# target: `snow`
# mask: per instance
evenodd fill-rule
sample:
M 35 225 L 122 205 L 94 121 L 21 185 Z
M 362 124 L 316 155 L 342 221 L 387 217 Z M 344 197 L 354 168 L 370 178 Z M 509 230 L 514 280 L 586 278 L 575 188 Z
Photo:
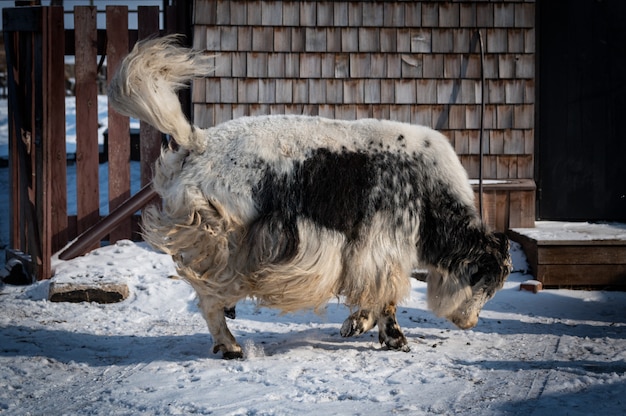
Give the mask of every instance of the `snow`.
M 0 381 L 0 410 L 12 414 L 91 414 L 95 415 L 154 414 L 286 415 L 293 414 L 499 414 L 618 414 L 626 404 L 626 294 L 621 292 L 544 290 L 537 294 L 519 290 L 520 283 L 530 279 L 524 254 L 515 242 L 512 248 L 515 270 L 499 293 L 486 306 L 477 327 L 465 332 L 426 310 L 425 283 L 414 280 L 410 298 L 398 310 L 398 320 L 409 340 L 411 352 L 387 351 L 378 344 L 376 329 L 357 338 L 341 338 L 338 330 L 349 312 L 339 300 L 331 302 L 321 316 L 308 312 L 283 315 L 272 309 L 257 308 L 251 299 L 237 305 L 237 318 L 228 324 L 245 349 L 245 360 L 226 361 L 211 352 L 212 341 L 195 303 L 195 295 L 188 284 L 176 278 L 172 259 L 139 243 L 122 241 L 67 262 L 54 261 L 58 279 L 100 276 L 127 283 L 131 295 L 123 302 L 105 305 L 90 303 L 55 303 L 47 301 L 48 281 L 25 287 L 6 285 L 0 293 Z
M 274 310 L 257 307 L 251 299 L 237 305 L 237 318 L 228 324 L 245 350 L 245 360 L 226 361 L 211 352 L 212 342 L 190 286 L 177 278 L 171 258 L 140 243 L 122 241 L 67 262 L 55 260 L 56 279 L 99 278 L 127 283 L 131 295 L 121 303 L 103 305 L 92 303 L 55 303 L 47 300 L 49 281 L 25 287 L 4 285 L 0 290 L 0 413 L 15 415 L 58 414 L 123 415 L 145 414 L 288 415 L 424 414 L 529 415 L 560 414 L 623 414 L 626 402 L 626 292 L 543 290 L 536 294 L 519 290 L 520 284 L 532 279 L 521 246 L 511 243 L 515 269 L 502 290 L 486 305 L 476 328 L 464 332 L 426 310 L 425 283 L 413 280 L 410 298 L 398 309 L 398 319 L 410 343 L 411 353 L 387 351 L 379 345 L 376 328 L 358 338 L 340 338 L 339 327 L 350 312 L 337 300 L 330 303 L 321 316 L 306 312 L 283 315 Z M 8 186 L 5 169 L 0 169 L 0 209 L 7 213 Z M 0 246 L 8 234 L 7 217 L 0 216 Z M 4 125 L 0 113 L 0 148 Z
M 626 241 L 626 224 L 618 223 L 605 223 L 571 222 L 536 221 L 535 228 L 513 229 L 513 230 L 533 240 L 540 241 L 544 244 L 552 243 L 557 244 L 564 242 L 573 242 L 598 241 L 608 243 L 613 241 L 620 242 Z

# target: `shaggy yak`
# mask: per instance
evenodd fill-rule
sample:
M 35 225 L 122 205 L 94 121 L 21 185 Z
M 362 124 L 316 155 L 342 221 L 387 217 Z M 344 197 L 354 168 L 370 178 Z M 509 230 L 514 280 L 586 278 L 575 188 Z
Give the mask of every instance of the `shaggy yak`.
M 410 272 L 418 265 L 429 270 L 427 294 L 429 308 L 464 329 L 475 327 L 480 310 L 502 285 L 511 269 L 507 237 L 488 231 L 477 214 L 468 177 L 445 136 L 427 127 L 372 119 L 345 121 L 305 116 L 264 116 L 239 118 L 204 130 L 190 124 L 182 113 L 176 92 L 194 77 L 207 76 L 211 71 L 208 55 L 178 46 L 176 38 L 168 37 L 139 42 L 121 64 L 108 89 L 110 102 L 120 113 L 142 119 L 174 138 L 156 163 L 153 187 L 163 199 L 162 207 L 151 207 L 143 213 L 144 237 L 151 245 L 172 255 L 180 275 L 192 285 L 199 298 L 199 305 L 214 341 L 214 352 L 222 351 L 224 358 L 241 358 L 244 352 L 227 327 L 225 318 L 239 300 L 252 296 L 262 305 L 288 312 L 306 308 L 320 309 L 330 298 L 341 297 L 353 312 L 339 330 L 344 337 L 358 335 L 378 325 L 380 342 L 392 349 L 409 351 L 408 343 L 396 320 L 396 305 L 410 293 Z

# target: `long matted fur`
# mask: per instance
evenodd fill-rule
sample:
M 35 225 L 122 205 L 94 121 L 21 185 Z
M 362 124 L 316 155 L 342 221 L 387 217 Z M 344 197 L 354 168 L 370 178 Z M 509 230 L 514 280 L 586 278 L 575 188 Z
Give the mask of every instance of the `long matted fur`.
M 259 300 L 260 304 L 288 311 L 322 307 L 331 297 L 340 296 L 356 312 L 347 319 L 340 332 L 345 336 L 356 335 L 378 324 L 381 341 L 393 348 L 408 350 L 407 343 L 395 319 L 395 305 L 410 293 L 409 272 L 419 264 L 432 270 L 428 279 L 429 307 L 464 329 L 475 325 L 482 305 L 500 288 L 509 271 L 508 240 L 485 229 L 475 210 L 472 190 L 465 171 L 445 136 L 426 127 L 373 119 L 346 121 L 300 116 L 244 117 L 204 130 L 191 125 L 184 117 L 174 93 L 193 77 L 206 75 L 212 71 L 204 54 L 177 46 L 175 37 L 167 37 L 139 43 L 122 63 L 109 88 L 109 100 L 118 111 L 144 120 L 173 137 L 178 145 L 164 150 L 156 166 L 153 185 L 164 201 L 162 208 L 149 208 L 143 215 L 144 236 L 152 245 L 172 255 L 180 273 L 197 291 L 201 308 L 215 342 L 214 351 L 221 350 L 226 358 L 242 357 L 242 350 L 226 326 L 223 312 L 248 295 Z

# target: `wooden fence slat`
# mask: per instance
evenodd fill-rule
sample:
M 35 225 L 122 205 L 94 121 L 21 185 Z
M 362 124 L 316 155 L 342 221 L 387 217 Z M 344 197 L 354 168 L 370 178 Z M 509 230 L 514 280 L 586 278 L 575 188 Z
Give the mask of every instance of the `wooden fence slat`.
M 140 121 L 140 157 L 141 185 L 142 187 L 151 182 L 153 165 L 160 153 L 161 139 L 162 135 L 157 129 L 145 122 Z M 138 6 L 138 38 L 141 40 L 159 34 L 159 10 L 158 6 Z
M 97 39 L 96 6 L 77 6 L 74 10 L 75 44 L 76 112 L 76 153 L 77 221 L 76 236 L 99 221 L 99 154 L 97 133 L 98 129 L 97 64 Z
M 44 183 L 41 190 L 47 193 L 42 199 L 44 212 L 43 216 L 42 239 L 42 271 L 39 279 L 49 278 L 52 274 L 50 259 L 53 253 L 62 248 L 67 242 L 67 200 L 65 116 L 64 40 L 63 7 L 54 6 L 43 9 L 44 35 L 42 46 L 44 50 L 44 80 L 42 94 L 43 114 L 44 118 L 42 126 L 43 155 L 41 159 L 44 165 L 43 172 L 39 176 Z
M 108 125 L 109 195 L 109 209 L 112 211 L 130 197 L 130 170 L 129 165 L 130 153 L 129 118 L 116 113 L 109 103 L 108 114 Z M 107 49 L 107 80 L 110 81 L 124 56 L 128 53 L 128 6 L 106 6 Z M 131 237 L 131 218 L 123 221 L 116 229 L 111 231 L 109 238 L 111 243 L 121 239 L 127 239 Z

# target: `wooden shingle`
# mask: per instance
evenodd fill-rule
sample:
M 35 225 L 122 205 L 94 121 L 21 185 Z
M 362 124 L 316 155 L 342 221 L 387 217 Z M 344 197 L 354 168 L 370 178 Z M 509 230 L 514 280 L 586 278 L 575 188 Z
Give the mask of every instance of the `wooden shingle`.
M 214 59 L 215 65 L 215 69 L 213 75 L 217 77 L 228 77 L 232 76 L 232 54 L 218 54 Z
M 513 106 L 509 105 L 498 105 L 496 109 L 497 114 L 496 125 L 498 129 L 509 129 L 513 128 Z
M 244 79 L 237 79 L 237 102 L 242 103 L 254 103 L 258 102 L 259 98 L 259 87 L 258 80 L 254 78 L 248 78 Z
M 300 9 L 300 25 L 307 27 L 315 27 L 317 24 L 317 3 L 313 1 L 308 2 L 298 2 Z
M 363 27 L 363 14 L 362 9 L 364 4 L 360 2 L 348 2 L 348 25 L 354 27 Z
M 238 34 L 236 26 L 220 26 L 220 40 L 219 38 L 220 46 L 219 51 L 236 51 L 238 43 Z
M 285 54 L 285 77 L 292 78 L 300 78 L 300 54 L 291 53 L 289 54 Z
M 515 73 L 517 64 L 518 56 L 515 55 L 501 54 L 498 57 L 498 72 L 501 79 L 511 79 L 515 77 Z
M 462 2 L 464 3 L 460 3 L 459 17 L 459 21 L 460 27 L 465 27 L 472 28 L 476 27 L 476 4 L 467 2 L 468 3 Z
M 237 79 L 233 78 L 219 78 L 218 91 L 220 95 L 219 100 L 207 100 L 208 103 L 236 103 L 238 98 L 237 87 Z
M 344 103 L 349 104 L 356 104 L 364 102 L 364 91 L 363 80 L 359 79 L 346 79 L 343 83 L 343 95 Z
M 336 54 L 335 57 L 335 78 L 348 78 L 350 75 L 349 71 L 350 71 L 349 55 L 345 54 Z
M 247 73 L 247 52 L 234 52 L 230 54 L 232 63 L 231 67 L 232 77 L 245 77 Z
M 422 78 L 423 71 L 422 54 L 402 54 L 401 57 L 401 78 Z
M 411 123 L 424 126 L 431 127 L 432 119 L 432 111 L 430 106 L 426 105 L 416 105 L 411 107 L 412 111 L 411 112 Z M 418 85 L 418 97 L 421 93 Z
M 494 16 L 493 3 L 489 2 L 476 2 L 476 26 L 478 27 L 489 28 L 494 26 Z
M 424 78 L 443 78 L 444 74 L 444 55 L 440 54 L 425 54 L 422 56 L 423 66 L 423 74 Z
M 359 48 L 358 41 L 358 30 L 355 28 L 342 28 L 341 32 L 342 42 L 342 52 L 358 52 Z
M 397 32 L 395 28 L 382 28 L 380 31 L 380 52 L 396 52 L 397 40 Z
M 524 46 L 525 36 L 523 29 L 507 29 L 507 48 L 509 53 L 523 53 L 525 45 Z
M 405 2 L 384 2 L 383 5 L 383 23 L 382 27 L 386 28 L 405 27 Z
M 407 79 L 399 79 L 395 81 L 395 103 L 400 104 L 415 104 L 417 101 L 417 95 L 416 84 L 415 80 Z
M 281 1 L 263 1 L 261 7 L 261 24 L 265 26 L 278 26 L 282 25 L 282 15 L 283 9 Z
M 306 43 L 306 29 L 303 27 L 292 27 L 291 30 L 291 52 L 304 52 Z
M 231 20 L 230 13 L 231 11 L 230 6 L 227 1 L 217 1 L 215 7 L 215 23 L 218 25 L 231 25 Z
M 326 48 L 324 52 L 329 52 L 327 53 L 336 52 L 342 52 L 341 28 L 331 27 L 326 29 Z
M 417 98 L 416 103 L 425 104 L 437 104 L 437 79 L 417 79 L 416 84 Z
M 300 55 L 300 63 L 299 76 L 302 78 L 321 78 L 321 58 L 320 54 L 314 53 L 304 53 Z
M 520 104 L 524 102 L 524 81 L 519 79 L 512 79 L 514 80 L 509 80 L 504 84 L 505 94 L 505 98 L 504 102 L 508 104 Z
M 515 27 L 522 28 L 534 28 L 535 24 L 535 9 L 534 4 L 530 3 L 514 3 L 515 23 Z
M 508 51 L 507 44 L 508 39 L 507 36 L 507 29 L 488 29 L 486 32 L 486 38 L 485 45 L 486 53 L 492 54 L 501 53 L 505 53 Z
M 364 81 L 364 102 L 367 104 L 379 104 L 381 101 L 381 84 L 380 79 L 368 79 Z
M 398 7 L 400 8 L 404 7 L 404 25 L 400 25 L 401 28 L 402 26 L 409 27 L 422 27 L 422 2 L 414 1 L 410 1 L 408 2 L 401 2 Z
M 413 29 L 409 31 L 410 35 L 410 52 L 415 53 L 429 53 L 433 52 L 433 34 L 431 30 L 423 29 Z M 398 46 L 398 52 L 405 51 Z M 400 44 L 400 37 L 397 42 Z
M 326 102 L 326 81 L 321 79 L 310 79 L 308 83 L 309 89 L 309 103 L 314 104 L 320 104 Z
M 436 2 L 423 2 L 421 5 L 421 27 L 437 27 L 439 23 L 439 5 L 442 3 Z
M 218 3 L 218 10 L 221 16 L 230 16 L 230 24 L 236 26 L 243 25 L 247 25 L 247 2 L 234 2 L 227 0 L 219 0 Z M 196 2 L 196 6 L 204 2 Z
M 514 128 L 519 129 L 530 129 L 534 128 L 534 105 L 530 104 L 522 104 L 514 106 Z M 519 152 L 522 153 L 523 151 Z
M 277 52 L 287 52 L 291 51 L 291 28 L 287 27 L 277 27 L 273 28 L 274 38 L 273 50 Z
M 295 27 L 300 25 L 300 14 L 299 10 L 300 2 L 290 1 L 279 2 L 282 4 L 282 20 L 284 26 Z
M 367 77 L 373 78 L 377 78 L 381 79 L 388 76 L 387 67 L 387 54 L 379 53 L 370 54 L 371 61 L 370 64 L 370 71 Z
M 262 26 L 252 27 L 252 50 L 256 52 L 267 51 L 273 51 L 274 42 L 273 37 L 273 28 L 269 27 Z
M 348 6 L 347 2 L 333 2 L 333 22 L 336 27 L 344 27 L 348 26 Z
M 433 29 L 432 34 L 432 53 L 451 53 L 453 50 L 453 29 Z
M 275 95 L 275 103 L 291 103 L 293 100 L 293 83 L 292 79 L 287 79 L 283 78 L 281 79 L 277 79 L 275 85 L 276 90 Z
M 307 27 L 305 30 L 305 52 L 325 52 L 327 49 L 327 32 L 325 28 L 311 27 Z
M 333 26 L 334 18 L 334 13 L 333 2 L 326 1 L 317 2 L 317 20 L 316 25 L 319 27 L 326 27 Z
M 247 1 L 247 19 L 245 24 L 252 26 L 258 26 L 262 24 L 262 1 Z
M 252 50 L 252 27 L 248 26 L 241 26 L 237 28 L 237 51 L 241 52 L 248 51 Z
M 451 105 L 449 108 L 449 129 L 466 129 L 466 120 L 465 118 L 466 114 L 464 105 L 455 105 Z M 463 145 L 469 146 L 466 136 L 464 140 L 466 143 Z M 464 152 L 465 153 L 469 152 L 469 148 L 467 147 Z
M 363 5 L 362 15 L 363 17 L 363 26 L 368 27 L 374 27 L 379 28 L 383 26 L 384 14 L 384 8 L 382 3 L 378 2 L 368 2 Z
M 494 27 L 509 28 L 514 27 L 515 23 L 515 4 L 513 3 L 500 2 L 493 5 L 494 9 Z
M 534 78 L 535 74 L 535 62 L 534 55 L 527 54 L 523 54 L 515 57 L 515 61 L 514 63 L 515 67 L 514 72 L 514 76 L 518 78 L 528 78 L 526 79 Z
M 325 80 L 326 84 L 326 102 L 330 104 L 339 104 L 343 102 L 343 81 L 335 79 L 329 79 Z
M 460 22 L 460 12 L 459 3 L 452 2 L 439 3 L 439 22 L 438 26 L 444 28 L 454 28 L 459 26 Z
M 272 104 L 276 102 L 276 79 L 259 79 L 259 103 Z
M 377 28 L 365 27 L 363 28 L 358 28 L 358 50 L 361 52 L 376 52 L 380 50 L 380 46 L 379 29 Z
M 504 154 L 508 154 L 513 155 L 523 154 L 524 150 L 524 138 L 522 130 L 511 129 L 504 131 Z
M 247 54 L 246 64 L 247 68 L 246 74 L 248 78 L 268 77 L 268 55 L 265 53 L 261 53 L 251 52 Z
M 287 54 L 281 53 L 269 53 L 268 56 L 268 77 L 275 78 L 285 78 L 285 55 Z

